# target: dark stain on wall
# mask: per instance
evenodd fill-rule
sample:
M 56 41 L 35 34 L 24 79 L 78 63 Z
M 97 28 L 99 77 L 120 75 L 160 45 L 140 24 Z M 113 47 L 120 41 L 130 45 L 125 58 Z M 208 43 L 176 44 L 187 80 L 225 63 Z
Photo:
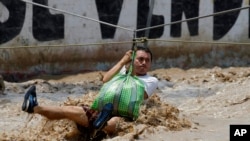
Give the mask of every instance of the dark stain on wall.
M 40 48 L 5 50 L 6 54 L 14 57 L 4 59 L 0 59 L 0 63 L 5 66 L 1 73 L 2 73 L 6 81 L 21 81 L 37 75 L 46 74 L 50 74 L 55 75 L 76 73 L 90 71 L 98 71 L 102 70 L 105 71 L 112 67 L 124 54 L 132 46 L 128 46 L 120 49 L 119 46 L 101 46 L 94 49 L 91 47 L 69 47 L 62 50 L 62 48 Z M 240 46 L 213 46 L 201 45 L 197 46 L 186 45 L 177 47 L 161 46 L 163 47 L 151 46 L 150 49 L 152 50 L 154 57 L 152 69 L 177 67 L 187 69 L 195 67 L 207 67 L 207 68 L 216 66 L 225 67 L 237 66 L 240 67 L 250 65 L 250 51 L 249 47 Z

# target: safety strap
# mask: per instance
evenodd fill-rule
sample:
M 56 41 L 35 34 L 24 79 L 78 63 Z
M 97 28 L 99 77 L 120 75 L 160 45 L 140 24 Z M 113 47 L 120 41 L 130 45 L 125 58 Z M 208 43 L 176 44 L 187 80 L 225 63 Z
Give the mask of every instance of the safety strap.
M 131 75 L 133 70 L 133 68 L 134 62 L 133 64 L 135 57 L 135 53 L 137 49 L 137 45 L 136 44 L 135 39 L 133 39 L 132 52 L 131 60 L 132 60 L 129 67 L 128 74 L 129 75 Z

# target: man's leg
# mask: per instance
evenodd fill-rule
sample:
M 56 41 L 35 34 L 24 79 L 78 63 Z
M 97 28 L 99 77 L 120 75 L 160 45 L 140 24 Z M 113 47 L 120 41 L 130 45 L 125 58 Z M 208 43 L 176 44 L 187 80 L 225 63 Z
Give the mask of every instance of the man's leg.
M 38 105 L 36 94 L 36 88 L 37 87 L 33 86 L 29 88 L 29 89 L 26 93 L 24 99 L 22 107 L 22 110 L 29 113 L 36 113 L 44 116 L 48 118 L 49 119 L 55 120 L 64 119 L 68 119 L 74 121 L 79 124 L 86 127 L 88 126 L 88 117 L 86 116 L 86 112 L 84 111 L 82 107 L 74 106 L 42 106 Z
M 88 126 L 88 117 L 87 117 L 85 112 L 82 107 L 78 106 L 39 106 L 39 105 L 34 107 L 34 113 L 36 113 L 44 116 L 51 120 L 68 119 L 74 121 L 79 124 L 86 127 Z
M 51 120 L 68 119 L 73 121 L 83 126 L 88 127 L 89 122 L 86 113 L 83 109 L 82 107 L 76 106 L 42 106 L 38 105 L 37 99 L 36 96 L 36 88 L 37 87 L 33 86 L 29 88 L 29 89 L 26 93 L 24 99 L 22 107 L 22 110 L 29 113 L 36 113 L 44 116 Z M 119 122 L 120 118 L 118 117 L 112 117 L 108 122 L 106 127 L 105 125 L 104 131 L 108 133 L 109 134 L 116 132 L 116 127 Z
M 113 134 L 117 132 L 117 129 L 119 125 L 121 118 L 122 117 L 113 117 L 107 122 L 107 126 L 105 126 L 103 130 L 107 133 L 109 134 Z

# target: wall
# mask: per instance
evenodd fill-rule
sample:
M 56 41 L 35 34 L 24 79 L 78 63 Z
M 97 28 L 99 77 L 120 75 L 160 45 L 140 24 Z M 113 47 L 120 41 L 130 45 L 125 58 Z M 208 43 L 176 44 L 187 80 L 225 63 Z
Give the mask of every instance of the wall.
M 65 0 L 32 0 L 36 3 L 77 14 L 75 16 L 63 12 L 47 9 L 17 0 L 0 0 L 0 71 L 4 76 L 6 80 L 13 81 L 18 81 L 29 78 L 31 76 L 42 74 L 55 74 L 74 73 L 95 70 L 107 70 L 123 55 L 125 51 L 131 48 L 134 35 L 134 31 L 146 27 L 149 10 L 149 0 L 140 0 L 136 1 L 126 0 L 75 0 L 71 1 Z M 178 67 L 184 68 L 197 67 L 208 67 L 219 66 L 223 67 L 238 66 L 248 66 L 250 63 L 250 51 L 248 44 L 241 44 L 249 42 L 250 35 L 249 10 L 247 9 L 190 21 L 171 25 L 169 23 L 192 18 L 211 14 L 230 9 L 249 6 L 248 0 L 175 0 L 155 0 L 152 15 L 151 26 L 160 25 L 164 25 L 150 30 L 148 45 L 154 53 L 154 62 L 153 69 L 159 68 Z M 106 22 L 126 28 L 113 27 L 98 23 L 93 20 L 98 20 Z M 136 33 L 137 38 L 145 37 L 145 30 Z M 128 42 L 129 43 L 117 44 L 106 44 L 112 42 Z M 206 43 L 189 43 L 197 41 L 208 42 Z M 225 44 L 214 44 L 214 42 L 223 43 Z M 230 44 L 227 42 L 232 42 L 238 44 Z M 90 20 L 82 17 L 83 16 L 90 18 Z M 179 40 L 184 42 L 173 42 Z

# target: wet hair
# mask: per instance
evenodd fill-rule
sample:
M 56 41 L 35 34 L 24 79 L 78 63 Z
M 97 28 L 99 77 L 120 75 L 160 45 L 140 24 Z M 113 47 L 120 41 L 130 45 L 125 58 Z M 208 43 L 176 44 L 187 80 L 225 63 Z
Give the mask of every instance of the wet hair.
M 153 57 L 151 50 L 147 47 L 139 46 L 138 47 L 137 45 L 137 50 L 141 50 L 145 51 L 145 52 L 150 54 L 151 58 L 151 63 L 153 59 Z

